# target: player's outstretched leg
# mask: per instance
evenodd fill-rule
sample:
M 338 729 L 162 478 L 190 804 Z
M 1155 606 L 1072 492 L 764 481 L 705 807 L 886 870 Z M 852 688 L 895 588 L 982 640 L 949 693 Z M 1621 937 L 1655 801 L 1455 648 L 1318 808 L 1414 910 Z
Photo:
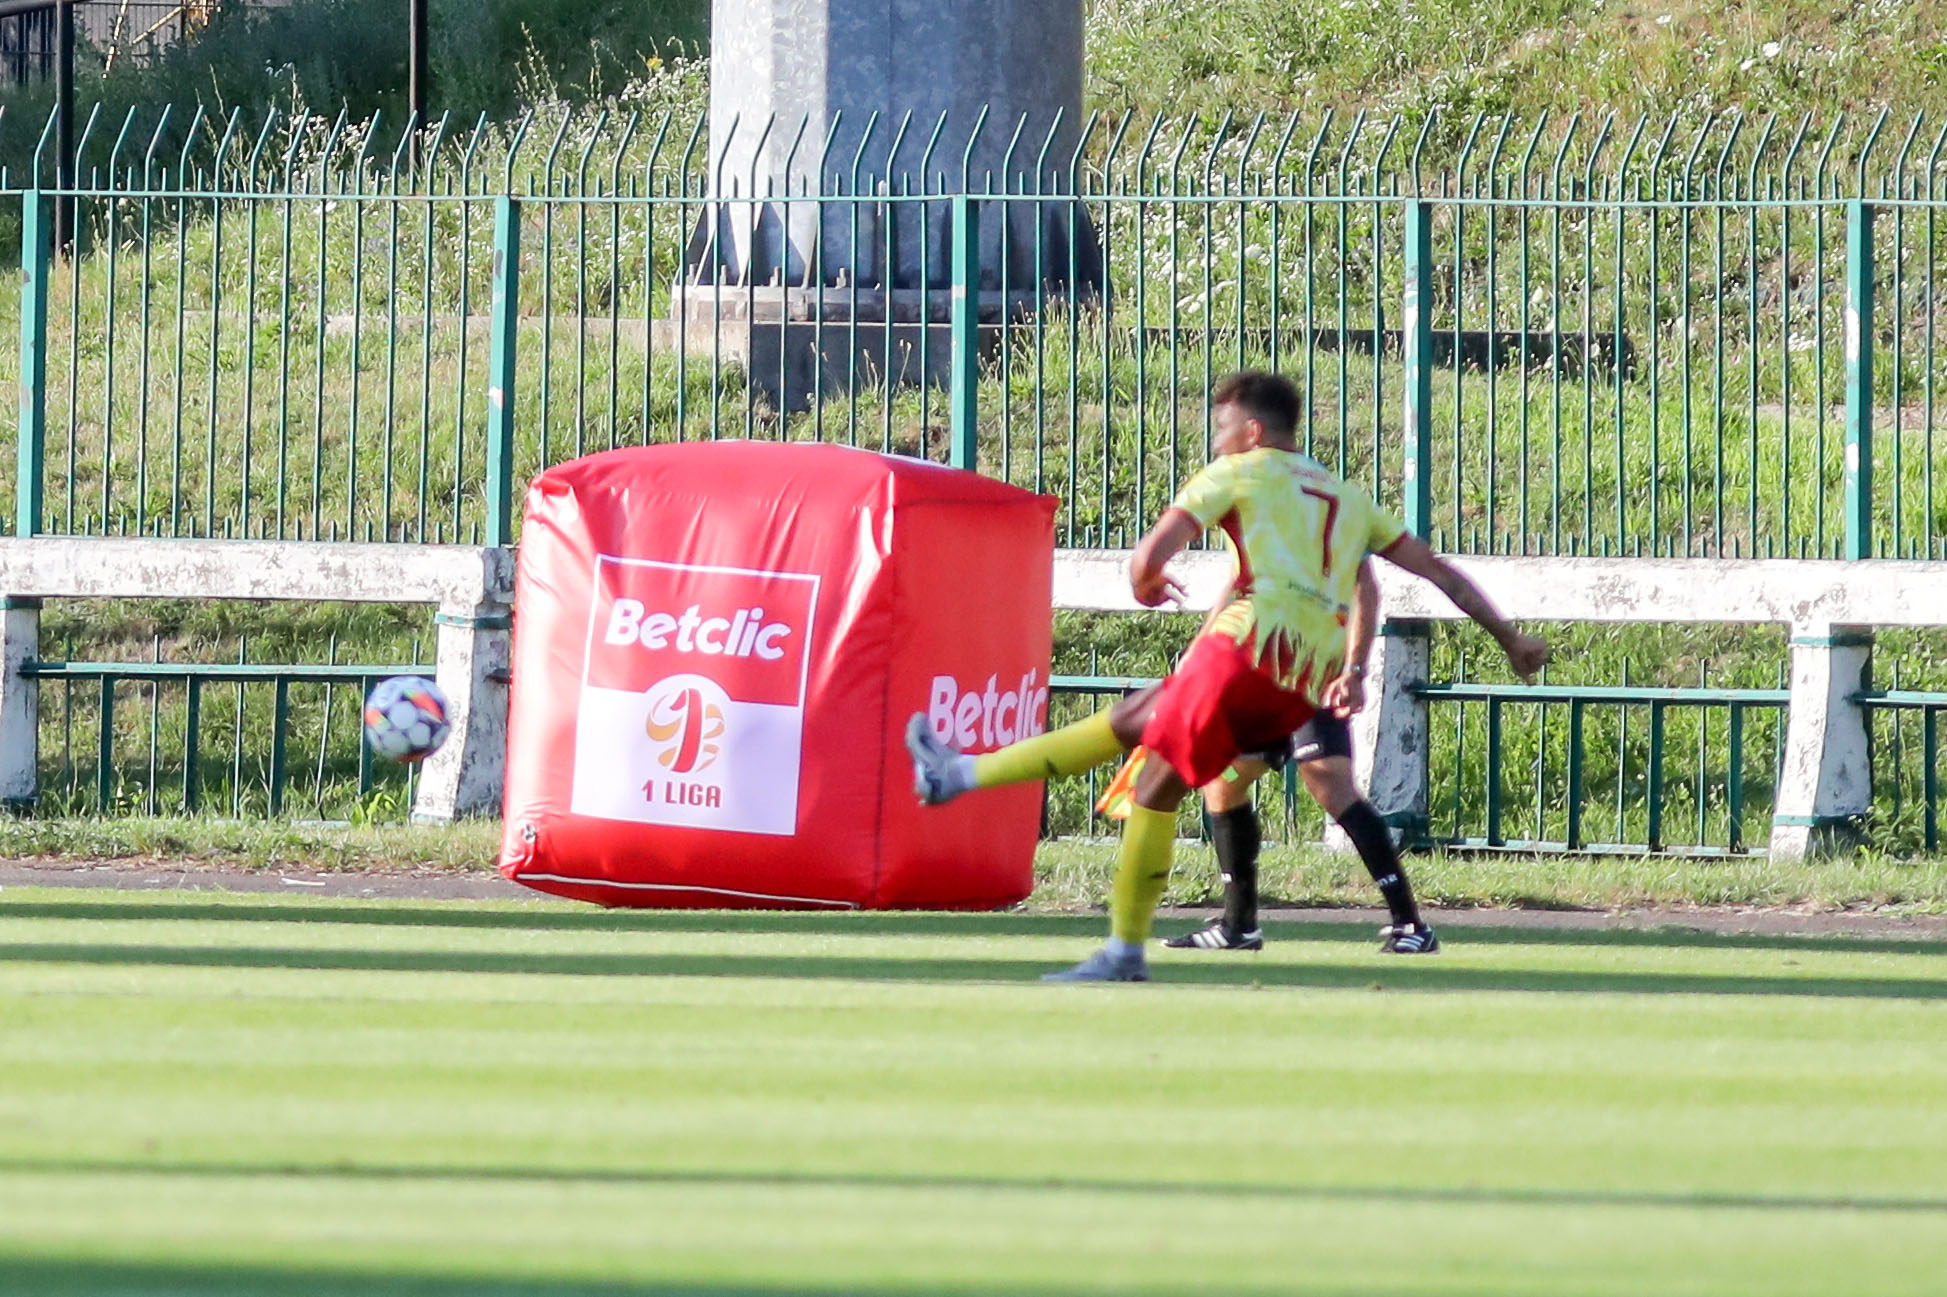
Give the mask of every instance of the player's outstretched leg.
M 1113 758 L 1128 746 L 1116 735 L 1107 710 L 1059 729 L 1031 737 L 977 757 L 960 753 L 938 738 L 923 712 L 909 718 L 904 743 L 913 761 L 915 794 L 924 805 L 940 805 L 970 790 L 1082 773 Z

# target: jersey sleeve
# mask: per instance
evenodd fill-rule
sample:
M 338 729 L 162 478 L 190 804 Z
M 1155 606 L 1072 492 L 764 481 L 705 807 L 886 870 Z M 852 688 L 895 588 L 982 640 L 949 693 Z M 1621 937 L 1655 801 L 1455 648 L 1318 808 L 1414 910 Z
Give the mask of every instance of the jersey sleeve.
M 1170 507 L 1190 514 L 1205 528 L 1213 527 L 1234 507 L 1236 500 L 1236 474 L 1230 457 L 1222 457 L 1208 464 L 1183 484 Z
M 1389 547 L 1406 532 L 1405 523 L 1397 516 L 1360 492 L 1366 512 L 1366 530 L 1365 548 L 1368 553 L 1379 553 Z

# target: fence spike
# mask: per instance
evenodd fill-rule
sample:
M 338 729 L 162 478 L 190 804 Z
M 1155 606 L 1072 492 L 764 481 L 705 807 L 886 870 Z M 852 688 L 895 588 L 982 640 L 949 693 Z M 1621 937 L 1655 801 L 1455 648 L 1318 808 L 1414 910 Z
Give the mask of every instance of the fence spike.
M 1866 176 L 1871 153 L 1876 146 L 1883 128 L 1890 114 L 1890 107 L 1882 107 L 1858 154 L 1856 189 L 1863 198 L 1866 188 Z
M 985 128 L 991 105 L 983 104 L 969 133 L 967 142 L 963 152 L 960 183 L 961 192 L 971 192 L 971 183 L 972 160 L 980 138 Z M 1128 117 L 1125 112 L 1125 124 Z
M 1421 197 L 1424 192 L 1422 177 L 1422 156 L 1433 129 L 1439 118 L 1439 111 L 1436 107 L 1428 110 L 1424 118 L 1409 159 L 1409 170 L 1411 177 L 1414 197 Z M 1482 116 L 1477 111 L 1474 125 L 1477 130 Z M 1463 146 L 1463 156 L 1471 145 L 1471 134 L 1467 146 Z M 1464 159 L 1459 168 L 1464 170 Z
M 612 192 L 619 193 L 621 186 L 621 170 L 623 159 L 640 123 L 641 114 L 639 110 L 632 110 L 616 143 L 609 174 L 609 187 Z M 804 128 L 801 124 L 800 136 Z M 809 114 L 804 118 L 808 122 Z
M 1294 109 L 1288 116 L 1286 126 L 1272 159 L 1271 170 L 1271 182 L 1274 192 L 1282 192 L 1281 178 L 1283 161 L 1300 119 L 1300 114 Z M 1140 188 L 1140 178 L 1138 182 Z
M 1906 162 L 1922 122 L 1922 114 L 1916 112 L 1904 138 L 1899 152 L 1896 156 L 1892 178 L 1892 196 L 1896 198 L 1903 196 Z M 1887 179 L 1882 175 L 1881 182 L 1881 196 L 1887 196 Z
M 1348 135 L 1340 151 L 1338 169 L 1338 187 L 1336 192 L 1342 196 L 1349 192 L 1347 176 L 1352 154 L 1364 130 L 1367 119 L 1366 111 L 1362 106 L 1356 113 Z
M 1096 124 L 1095 116 L 1089 115 L 1083 123 L 1074 148 L 1069 160 L 1067 186 L 1064 192 L 1070 195 L 1079 194 L 1078 173 L 1089 140 L 1093 135 Z
M 1581 115 L 1578 111 L 1571 114 L 1557 150 L 1553 166 L 1550 173 L 1550 188 L 1548 197 L 1553 201 L 1559 201 L 1561 197 L 1560 176 L 1562 167 L 1581 120 Z
M 1306 156 L 1304 172 L 1304 194 L 1309 197 L 1313 191 L 1313 173 L 1317 159 L 1327 138 L 1334 116 L 1334 110 L 1328 106 L 1321 119 L 1319 129 Z
M 514 180 L 519 153 L 524 145 L 534 117 L 532 108 L 528 108 L 521 114 L 509 139 L 503 170 L 502 191 L 509 196 L 513 196 Z
M 1485 114 L 1477 112 L 1473 118 L 1452 171 L 1453 191 L 1456 195 L 1464 195 L 1466 191 L 1466 169 L 1485 120 Z M 1438 115 L 1437 109 L 1430 112 L 1422 128 L 1411 158 L 1411 169 L 1415 198 L 1423 194 L 1420 159 L 1432 126 Z M 1448 192 L 1443 184 L 1442 193 Z
M 934 192 L 930 187 L 932 181 L 931 160 L 944 130 L 949 115 L 947 110 L 942 110 L 939 114 L 922 154 L 918 169 L 920 185 L 920 191 L 923 195 Z
M 1370 179 L 1370 192 L 1376 195 L 1381 191 L 1380 177 L 1386 157 L 1396 138 L 1403 118 L 1396 112 L 1390 120 L 1375 156 L 1369 173 Z
M 1246 174 L 1251 156 L 1254 151 L 1258 137 L 1262 130 L 1265 114 L 1260 110 L 1253 118 L 1250 129 L 1240 154 L 1237 171 L 1237 193 L 1242 194 L 1246 187 Z
M 1521 173 L 1522 193 L 1524 197 L 1531 196 L 1531 190 L 1539 192 L 1539 180 L 1532 167 L 1532 160 L 1545 131 L 1550 115 L 1547 109 L 1543 109 L 1539 115 L 1527 146 L 1516 169 Z

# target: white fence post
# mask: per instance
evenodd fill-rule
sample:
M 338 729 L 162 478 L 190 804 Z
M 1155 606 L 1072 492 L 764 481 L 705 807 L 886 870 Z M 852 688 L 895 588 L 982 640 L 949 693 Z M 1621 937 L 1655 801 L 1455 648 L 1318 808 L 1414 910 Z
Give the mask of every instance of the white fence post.
M 1791 677 L 1785 748 L 1772 821 L 1770 855 L 1773 860 L 1797 860 L 1844 845 L 1857 837 L 1857 818 L 1871 810 L 1872 796 L 1869 731 L 1865 710 L 1852 696 L 1867 685 L 1874 636 L 1870 628 L 1798 624 L 1790 637 Z
M 1375 640 L 1368 666 L 1366 706 L 1352 719 L 1355 781 L 1398 838 L 1412 842 L 1423 836 L 1430 820 L 1426 797 L 1430 743 L 1427 701 L 1414 690 L 1427 682 L 1430 665 L 1430 623 L 1419 620 L 1386 620 Z M 1352 845 L 1335 822 L 1327 822 L 1324 844 L 1334 850 L 1349 851 Z
M 38 680 L 20 673 L 27 662 L 37 657 L 42 603 L 38 598 L 0 596 L 0 806 L 32 804 L 38 796 Z
M 417 822 L 449 822 L 461 816 L 498 814 L 502 802 L 508 726 L 512 612 L 506 603 L 489 601 L 475 604 L 442 605 L 437 612 L 437 683 L 449 702 L 452 731 L 446 743 L 424 763 L 411 817 Z

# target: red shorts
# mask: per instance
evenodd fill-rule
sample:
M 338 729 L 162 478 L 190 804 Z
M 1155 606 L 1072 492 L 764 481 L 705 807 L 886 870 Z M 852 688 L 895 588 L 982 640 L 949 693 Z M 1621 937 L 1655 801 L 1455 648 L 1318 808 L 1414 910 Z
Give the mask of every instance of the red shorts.
M 1221 633 L 1199 635 L 1176 669 L 1161 683 L 1154 708 L 1141 737 L 1144 746 L 1163 757 L 1192 788 L 1200 787 L 1220 775 L 1240 754 L 1276 744 L 1310 720 L 1316 708 L 1306 696 L 1283 688 L 1254 664 L 1249 649 Z

